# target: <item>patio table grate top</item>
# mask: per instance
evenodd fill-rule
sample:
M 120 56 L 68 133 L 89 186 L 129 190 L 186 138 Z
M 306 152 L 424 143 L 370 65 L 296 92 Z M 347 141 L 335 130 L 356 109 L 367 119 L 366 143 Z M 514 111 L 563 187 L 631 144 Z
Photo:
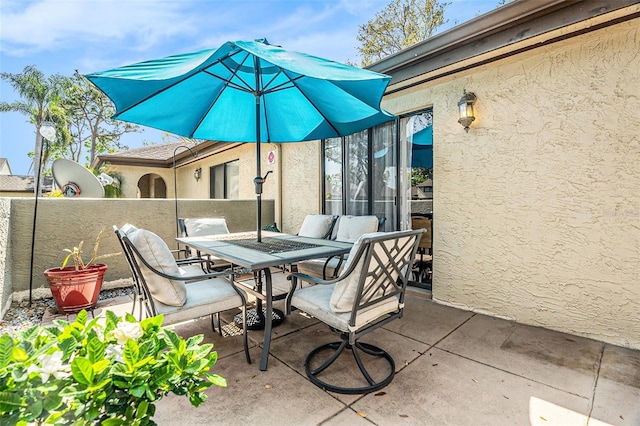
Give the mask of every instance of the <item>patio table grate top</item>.
M 278 238 L 272 238 L 268 237 L 262 239 L 261 243 L 252 238 L 250 239 L 232 239 L 226 240 L 228 243 L 245 248 L 261 251 L 271 254 L 306 249 L 320 247 L 319 245 L 295 241 L 285 240 Z

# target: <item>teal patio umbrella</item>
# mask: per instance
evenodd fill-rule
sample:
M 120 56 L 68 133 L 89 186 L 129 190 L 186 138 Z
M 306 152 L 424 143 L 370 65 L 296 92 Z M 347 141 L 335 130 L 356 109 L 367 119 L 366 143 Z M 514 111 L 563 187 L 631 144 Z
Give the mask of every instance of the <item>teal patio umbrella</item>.
M 263 182 L 260 161 L 260 142 L 296 142 L 349 135 L 395 118 L 380 107 L 380 100 L 390 80 L 388 76 L 298 52 L 287 51 L 264 40 L 227 42 L 219 48 L 142 62 L 85 76 L 115 103 L 116 112 L 113 118 L 151 127 L 190 138 L 235 142 L 256 142 L 257 162 L 255 184 L 257 199 L 257 221 L 258 241 L 261 241 L 261 195 Z

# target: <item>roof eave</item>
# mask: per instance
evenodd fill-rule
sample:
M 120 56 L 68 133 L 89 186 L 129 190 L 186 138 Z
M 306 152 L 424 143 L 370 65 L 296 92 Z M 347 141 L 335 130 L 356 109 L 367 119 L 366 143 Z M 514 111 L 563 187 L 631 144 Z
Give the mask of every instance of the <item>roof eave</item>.
M 393 85 L 426 73 L 435 72 L 439 69 L 490 52 L 587 19 L 640 3 L 640 0 L 618 0 L 614 2 L 607 0 L 539 0 L 533 1 L 517 0 L 500 7 L 381 60 L 367 67 L 370 70 L 390 75 L 392 79 L 387 93 L 393 92 Z

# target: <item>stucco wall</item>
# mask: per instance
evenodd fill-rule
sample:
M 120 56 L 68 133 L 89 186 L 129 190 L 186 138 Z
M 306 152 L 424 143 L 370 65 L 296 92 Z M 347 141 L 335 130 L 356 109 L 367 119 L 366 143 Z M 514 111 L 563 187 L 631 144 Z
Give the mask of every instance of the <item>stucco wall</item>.
M 291 233 L 297 233 L 306 215 L 320 213 L 322 208 L 320 193 L 321 188 L 320 171 L 320 143 L 316 141 L 283 144 L 282 173 L 283 184 L 285 188 L 282 193 L 283 213 L 282 219 L 283 231 Z
M 85 240 L 84 253 L 90 256 L 95 238 L 102 227 L 107 227 L 100 246 L 99 254 L 121 252 L 120 246 L 112 230 L 112 225 L 121 226 L 128 222 L 142 228 L 146 228 L 160 235 L 171 248 L 175 247 L 174 239 L 176 234 L 175 204 L 173 199 L 58 199 L 40 198 L 38 208 L 33 275 L 33 286 L 38 296 L 50 294 L 43 275 L 44 269 L 59 266 L 65 255 L 64 250 L 78 245 L 81 240 Z M 29 289 L 30 254 L 34 203 L 33 199 L 14 198 L 0 200 L 0 270 L 4 269 L 5 273 L 0 279 L 0 295 L 13 292 L 23 295 Z M 225 216 L 231 232 L 250 231 L 255 229 L 256 205 L 255 200 L 181 200 L 179 202 L 179 215 L 185 217 L 200 217 Z M 123 255 L 103 260 L 110 266 L 104 280 L 111 281 L 130 277 L 130 272 Z M 270 200 L 263 200 L 263 223 L 274 221 L 274 203 Z M 9 228 L 5 230 L 2 207 L 10 202 Z M 8 252 L 5 257 L 2 248 L 5 241 L 9 242 Z
M 636 19 L 517 55 L 388 96 L 383 105 L 396 114 L 432 105 L 434 112 L 434 224 L 433 297 L 437 301 L 518 321 L 640 349 L 640 284 L 640 168 L 640 76 L 640 20 Z M 467 135 L 457 121 L 457 103 L 465 89 L 478 95 L 475 121 Z
M 30 192 L 16 192 L 0 191 L 0 197 L 33 197 L 34 194 L 32 189 L 32 191 Z
M 11 300 L 10 278 L 8 281 L 7 277 L 10 277 L 12 272 L 12 264 L 9 260 L 12 254 L 11 245 L 9 244 L 10 232 L 10 200 L 0 198 L 0 319 L 10 304 Z

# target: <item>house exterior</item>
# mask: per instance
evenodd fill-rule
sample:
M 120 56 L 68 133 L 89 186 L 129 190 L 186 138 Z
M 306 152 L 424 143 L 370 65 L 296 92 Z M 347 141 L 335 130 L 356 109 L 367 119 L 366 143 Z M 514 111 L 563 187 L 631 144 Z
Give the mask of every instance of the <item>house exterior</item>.
M 13 175 L 7 158 L 0 158 L 0 197 L 33 197 L 34 193 L 34 177 L 26 175 Z M 43 194 L 51 191 L 53 187 L 53 178 L 49 176 L 43 177 L 42 190 Z
M 640 262 L 640 114 L 640 6 L 637 1 L 537 1 L 515 1 L 374 64 L 370 69 L 393 76 L 383 101 L 384 108 L 400 116 L 429 107 L 433 112 L 433 300 L 446 304 L 633 348 L 640 349 Z M 476 94 L 475 119 L 467 134 L 458 122 L 458 103 L 465 90 Z
M 393 76 L 381 105 L 400 118 L 377 129 L 337 140 L 262 145 L 262 171 L 273 170 L 264 188 L 263 198 L 275 200 L 275 219 L 285 232 L 296 232 L 306 214 L 319 212 L 347 214 L 381 213 L 387 216 L 387 230 L 407 228 L 410 213 L 415 211 L 406 177 L 411 139 L 410 124 L 416 132 L 430 124 L 433 129 L 433 201 L 428 207 L 433 218 L 433 299 L 440 303 L 640 350 L 640 285 L 640 172 L 637 166 L 640 156 L 640 1 L 636 0 L 516 0 L 372 65 L 370 69 Z M 160 164 L 123 160 L 127 153 L 98 157 L 125 176 L 127 197 L 139 191 L 141 178 L 151 172 L 163 178 L 166 197 L 209 198 L 223 164 L 233 171 L 237 185 L 228 192 L 241 199 L 254 197 L 255 145 L 207 142 L 196 159 L 176 151 L 176 188 L 173 184 L 173 149 L 165 152 Z M 475 118 L 467 133 L 458 122 L 458 104 L 465 91 L 476 94 Z M 368 181 L 349 179 L 348 167 L 335 159 L 368 158 Z M 365 147 L 361 154 L 332 156 L 332 148 L 349 149 L 350 144 Z M 374 153 L 385 152 L 379 144 L 390 150 L 382 167 L 374 165 Z M 196 181 L 194 173 L 200 167 L 202 176 Z M 371 176 L 380 168 L 378 182 Z

